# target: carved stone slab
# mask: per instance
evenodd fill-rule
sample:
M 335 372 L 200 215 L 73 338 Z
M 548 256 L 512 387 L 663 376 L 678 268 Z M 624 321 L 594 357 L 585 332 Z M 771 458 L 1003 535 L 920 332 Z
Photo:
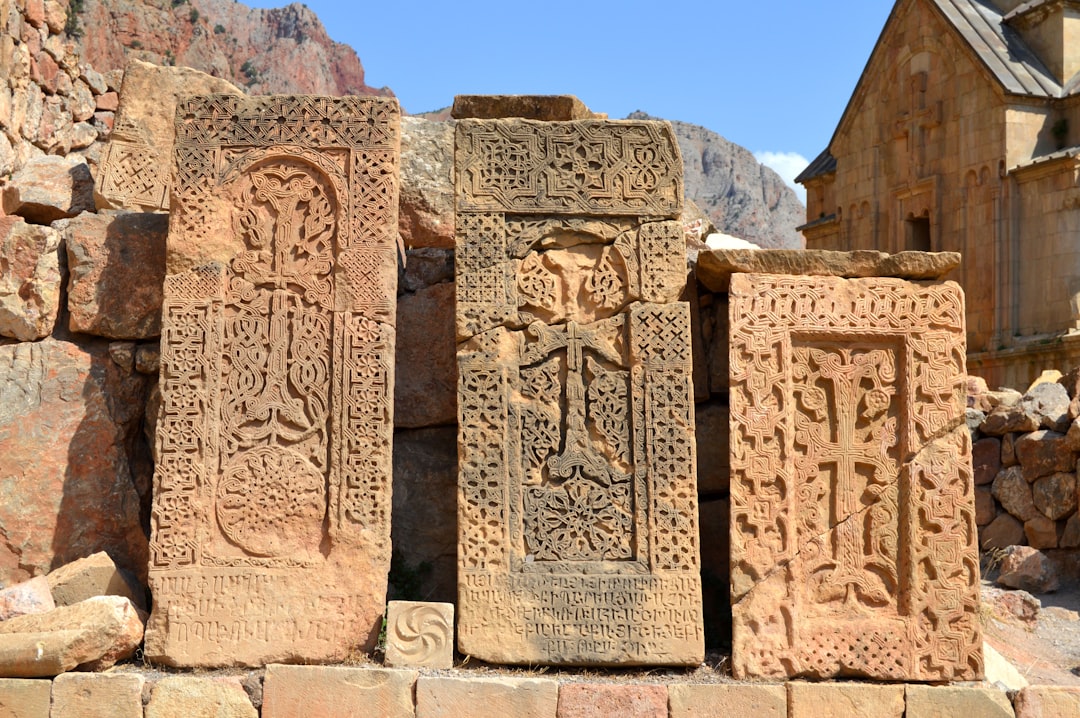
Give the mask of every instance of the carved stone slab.
M 449 603 L 402 601 L 390 601 L 387 605 L 385 665 L 392 667 L 410 667 L 451 668 L 453 663 L 453 647 L 454 605 Z
M 397 102 L 381 98 L 245 97 L 215 95 L 190 98 L 177 107 L 175 185 L 163 314 L 161 378 L 163 408 L 157 431 L 158 462 L 154 482 L 150 575 L 155 608 L 147 632 L 146 655 L 154 661 L 189 666 L 342 660 L 352 649 L 370 649 L 379 633 L 389 563 L 399 121 Z
M 685 245 L 677 217 L 681 207 L 681 160 L 670 127 L 664 122 L 543 122 L 520 120 L 461 120 L 457 126 L 457 301 L 459 378 L 459 651 L 490 662 L 562 664 L 697 664 L 703 657 L 689 315 L 689 305 L 676 301 L 686 278 Z
M 955 282 L 919 283 L 892 278 L 852 279 L 736 273 L 730 286 L 731 540 L 734 670 L 736 677 L 860 676 L 899 681 L 979 680 L 982 672 L 978 561 L 969 436 L 965 423 L 965 343 L 963 294 Z

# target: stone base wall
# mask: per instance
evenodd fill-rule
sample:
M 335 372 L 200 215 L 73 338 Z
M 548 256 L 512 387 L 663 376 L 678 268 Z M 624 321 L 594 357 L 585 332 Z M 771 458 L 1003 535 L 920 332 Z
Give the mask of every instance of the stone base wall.
M 211 714 L 241 718 L 380 717 L 385 718 L 426 717 L 463 718 L 480 714 L 540 718 L 583 718 L 587 716 L 621 716 L 625 718 L 689 718 L 720 715 L 752 715 L 758 718 L 805 718 L 848 715 L 919 718 L 946 715 L 965 715 L 995 718 L 1080 715 L 1080 687 L 1030 686 L 1010 696 L 1001 689 L 979 685 L 864 684 L 848 683 L 736 683 L 718 676 L 704 679 L 663 676 L 604 678 L 570 675 L 550 677 L 537 672 L 502 673 L 453 670 L 420 672 L 367 666 L 270 666 L 266 670 L 239 675 L 164 676 L 132 670 L 105 674 L 66 673 L 53 680 L 0 679 L 0 708 L 19 718 L 147 718 Z

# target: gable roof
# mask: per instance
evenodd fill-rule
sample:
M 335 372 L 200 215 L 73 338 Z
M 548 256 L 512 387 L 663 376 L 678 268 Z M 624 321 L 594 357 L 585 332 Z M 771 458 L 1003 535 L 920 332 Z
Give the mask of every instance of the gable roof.
M 927 0 L 956 32 L 1007 94 L 1048 99 L 1064 97 L 1080 93 L 1080 79 L 1062 86 L 1015 29 L 1006 22 L 1005 15 L 988 0 Z M 869 68 L 884 38 L 897 18 L 899 7 L 909 0 L 898 0 L 894 5 L 826 149 L 796 180 L 801 183 L 835 170 L 835 161 L 825 161 L 826 156 L 832 158 L 830 149 L 838 131 L 853 110 L 853 102 L 868 79 Z

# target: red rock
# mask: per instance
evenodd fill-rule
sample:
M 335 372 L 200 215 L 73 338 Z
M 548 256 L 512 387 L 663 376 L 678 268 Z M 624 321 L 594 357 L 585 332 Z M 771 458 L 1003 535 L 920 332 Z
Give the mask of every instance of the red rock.
M 981 591 L 982 604 L 989 606 L 998 617 L 1013 623 L 1019 622 L 1029 629 L 1034 627 L 1042 607 L 1041 602 L 1025 590 L 1014 589 L 1006 590 L 983 584 Z
M 35 28 L 39 28 L 45 24 L 45 17 L 44 0 L 25 0 L 25 8 L 23 15 L 25 21 Z
M 1074 686 L 1030 686 L 1020 690 L 1016 696 L 1014 705 L 1016 713 L 1016 718 L 1064 718 L 1068 716 L 1080 716 L 1080 687 Z
M 144 624 L 133 604 L 126 598 L 115 596 L 100 596 L 70 606 L 60 607 L 46 613 L 25 615 L 0 623 L 0 675 L 18 677 L 33 677 L 55 675 L 79 667 L 85 670 L 105 670 L 120 660 L 131 656 L 143 638 Z
M 432 718 L 470 718 L 477 715 L 478 707 L 482 707 L 482 712 L 492 718 L 504 716 L 518 718 L 553 718 L 556 713 L 559 689 L 557 681 L 545 678 L 487 677 L 458 678 L 435 676 L 421 676 L 416 683 L 416 715 Z
M 96 101 L 96 107 L 98 111 L 115 112 L 119 106 L 119 93 L 111 91 L 97 96 Z
M 0 255 L 4 260 L 0 265 L 0 335 L 31 342 L 49 335 L 56 324 L 61 294 L 61 275 L 60 234 L 51 228 L 28 224 L 20 217 L 0 217 Z
M 1048 519 L 1057 520 L 1065 517 L 1077 510 L 1077 481 L 1075 473 L 1056 473 L 1036 480 L 1032 486 L 1033 500 L 1035 505 Z
M 60 73 L 60 68 L 56 61 L 47 53 L 41 50 L 31 61 L 31 80 L 38 83 L 45 90 L 50 94 L 55 94 L 57 91 L 58 74 Z
M 168 215 L 136 212 L 86 214 L 54 224 L 65 240 L 70 277 L 68 290 L 69 326 L 72 331 L 119 339 L 146 339 L 160 335 Z
M 0 679 L 0 715 L 12 718 L 49 718 L 51 687 L 50 681 L 42 680 L 10 679 Z
M 667 718 L 668 690 L 666 685 L 564 683 L 560 687 L 558 703 L 557 718 L 606 718 L 613 715 L 622 718 Z
M 18 189 L 17 202 L 10 212 L 18 215 L 35 224 L 49 224 L 58 219 L 75 216 L 84 211 L 93 211 L 93 179 L 85 161 L 76 156 L 69 157 L 43 156 L 31 160 L 11 178 L 10 185 Z
M 1032 593 L 1045 593 L 1055 591 L 1060 584 L 1056 569 L 1046 555 L 1037 549 L 1026 546 L 1014 546 L 1010 548 L 1000 567 L 997 583 L 1014 588 L 1019 588 Z
M 975 486 L 992 483 L 1002 465 L 1001 457 L 1002 443 L 998 437 L 985 437 L 973 443 L 972 450 L 973 474 Z
M 19 581 L 99 550 L 107 550 L 120 565 L 145 576 L 148 557 L 147 542 L 140 520 L 140 499 L 133 482 L 132 467 L 126 448 L 139 431 L 147 379 L 139 375 L 123 375 L 109 358 L 105 346 L 93 344 L 83 347 L 47 338 L 40 342 L 0 346 L 0 479 L 0 521 L 5 538 L 0 544 L 0 582 Z
M 1066 472 L 1075 470 L 1077 461 L 1075 452 L 1070 449 L 1065 435 L 1058 432 L 1047 430 L 1039 430 L 1027 434 L 1018 438 L 1015 443 L 1015 451 L 1020 464 L 1023 468 L 1023 476 L 1029 482 L 1056 472 Z M 1054 386 L 1061 388 L 1059 384 L 1039 386 Z
M 385 718 L 411 718 L 414 714 L 414 691 L 418 675 L 417 671 L 393 669 L 327 666 L 291 666 L 274 664 L 266 668 L 263 691 L 262 718 L 370 718 L 374 716 Z
M 49 588 L 48 582 L 44 576 L 39 576 L 0 590 L 0 621 L 4 621 L 17 616 L 48 611 L 56 607 Z
M 394 419 L 396 427 L 408 428 L 452 424 L 457 419 L 457 365 L 454 329 L 455 287 L 454 283 L 441 283 L 398 298 L 396 362 L 395 375 L 400 378 L 394 385 Z
M 1074 514 L 1066 521 L 1059 543 L 1060 548 L 1075 548 L 1080 547 L 1080 515 Z
M 994 407 L 987 406 L 980 402 L 980 397 L 989 390 L 986 381 L 981 377 L 973 375 L 968 375 L 966 379 L 965 388 L 967 399 L 967 407 L 972 408 L 979 409 L 985 412 L 990 410 Z
M 136 673 L 97 674 L 87 673 L 64 673 L 53 681 L 51 718 L 143 718 L 143 706 L 142 695 L 146 678 Z
M 212 716 L 216 718 L 258 718 L 259 713 L 254 707 L 239 678 L 231 677 L 212 678 L 208 677 L 168 677 L 157 682 L 153 687 L 150 699 L 145 708 L 145 718 L 187 718 L 195 716 Z
M 998 549 L 1021 544 L 1026 540 L 1023 523 L 1008 513 L 1003 512 L 987 525 L 979 531 L 981 549 Z
M 1058 548 L 1058 535 L 1056 522 L 1043 516 L 1038 516 L 1025 522 L 1024 529 L 1028 545 L 1037 549 L 1047 549 Z
M 997 516 L 997 507 L 989 487 L 983 486 L 975 486 L 974 493 L 976 517 L 976 524 L 979 526 L 985 526 L 992 522 Z

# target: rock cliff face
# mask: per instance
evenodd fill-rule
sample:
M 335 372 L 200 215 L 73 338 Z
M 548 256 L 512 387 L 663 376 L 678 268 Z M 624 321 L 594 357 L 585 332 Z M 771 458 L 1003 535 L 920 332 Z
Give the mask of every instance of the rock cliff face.
M 156 64 L 189 66 L 247 88 L 251 94 L 290 93 L 332 95 L 358 94 L 391 95 L 390 89 L 369 87 L 364 81 L 364 71 L 356 52 L 349 46 L 331 40 L 319 18 L 303 4 L 295 3 L 280 9 L 254 9 L 234 0 L 69 0 L 77 13 L 77 23 L 69 23 L 69 30 L 76 27 L 82 59 L 102 72 L 123 68 L 130 56 Z
M 750 151 L 703 127 L 679 121 L 671 121 L 683 155 L 686 198 L 694 201 L 709 217 L 720 232 L 748 240 L 766 248 L 803 248 L 805 243 L 795 228 L 805 222 L 805 209 L 795 194 L 772 169 L 758 163 Z M 629 118 L 656 119 L 642 112 L 634 112 Z

